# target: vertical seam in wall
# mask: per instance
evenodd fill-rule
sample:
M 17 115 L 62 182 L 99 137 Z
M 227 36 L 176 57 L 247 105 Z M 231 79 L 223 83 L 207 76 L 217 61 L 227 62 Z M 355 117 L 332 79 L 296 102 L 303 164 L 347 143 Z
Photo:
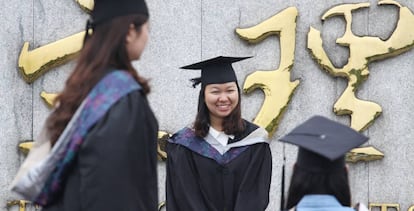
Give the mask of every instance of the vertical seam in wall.
M 204 59 L 203 58 L 203 0 L 199 1 L 201 2 L 200 11 L 200 32 L 201 30 L 200 37 L 200 60 Z
M 368 161 L 367 166 L 367 191 L 367 206 L 369 206 L 370 192 L 370 164 Z M 369 34 L 370 16 L 370 13 L 372 8 L 373 0 L 371 0 L 371 4 L 368 10 L 367 18 L 367 22 L 366 29 L 368 36 Z M 367 99 L 371 98 L 370 97 L 370 86 L 367 86 Z M 369 136 L 369 126 L 366 131 L 368 138 Z M 368 69 L 368 66 L 367 67 Z
M 31 121 L 31 139 L 34 140 L 34 82 L 32 82 L 31 85 Z M 35 41 L 35 0 L 32 0 L 32 40 L 33 44 L 31 45 L 34 45 Z
M 279 200 L 283 200 L 283 204 L 280 201 L 281 206 L 285 207 L 287 199 L 286 190 L 286 161 L 286 143 L 283 143 L 282 160 L 282 173 L 283 173 L 285 174 L 280 176 L 285 178 L 282 180 L 280 186 L 282 187 L 283 185 L 282 191 L 281 189 L 281 194 L 284 194 L 282 199 L 282 195 Z M 283 171 L 283 167 L 285 169 L 284 172 Z M 288 188 L 290 185 L 291 184 L 288 184 Z

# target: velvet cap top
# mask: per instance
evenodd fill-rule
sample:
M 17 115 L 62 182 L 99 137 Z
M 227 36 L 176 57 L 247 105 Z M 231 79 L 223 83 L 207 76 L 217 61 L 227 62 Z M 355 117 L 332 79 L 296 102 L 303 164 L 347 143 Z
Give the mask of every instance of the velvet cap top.
M 209 59 L 189 65 L 181 67 L 181 69 L 197 70 L 201 70 L 201 77 L 191 79 L 194 87 L 200 83 L 204 86 L 210 84 L 218 84 L 230 82 L 237 82 L 237 78 L 234 70 L 232 66 L 232 63 L 240 61 L 252 57 L 231 57 L 219 56 L 214 58 Z
M 298 145 L 299 149 L 296 164 L 299 167 L 311 171 L 329 171 L 341 168 L 345 166 L 345 154 L 352 149 L 361 145 L 370 139 L 362 134 L 347 126 L 322 116 L 314 116 L 312 117 L 296 127 L 286 135 L 279 139 L 282 142 Z
M 144 15 L 144 16 L 148 17 L 149 15 L 148 9 L 145 0 L 95 0 L 94 7 L 91 14 L 92 21 L 91 22 L 94 26 L 98 25 L 103 22 L 109 21 L 114 18 L 121 16 L 136 14 Z

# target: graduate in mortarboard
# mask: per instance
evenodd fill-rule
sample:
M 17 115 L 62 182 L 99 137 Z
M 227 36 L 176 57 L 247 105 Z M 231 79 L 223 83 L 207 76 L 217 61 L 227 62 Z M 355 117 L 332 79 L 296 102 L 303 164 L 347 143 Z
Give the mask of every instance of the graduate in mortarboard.
M 67 80 L 63 90 L 56 99 L 56 106 L 46 122 L 46 132 L 55 153 L 56 160 L 47 160 L 53 167 L 47 178 L 33 177 L 34 185 L 27 197 L 36 203 L 42 205 L 44 211 L 156 211 L 158 204 L 156 145 L 157 141 L 158 123 L 147 101 L 147 95 L 150 90 L 147 80 L 139 75 L 131 62 L 140 58 L 148 39 L 148 25 L 149 13 L 144 0 L 95 0 L 94 8 L 87 23 L 84 45 L 78 57 L 76 67 Z
M 198 111 L 193 124 L 180 130 L 171 137 L 167 146 L 167 157 L 166 205 L 167 211 L 264 211 L 269 203 L 269 193 L 271 178 L 272 159 L 269 144 L 268 134 L 265 129 L 241 118 L 240 91 L 232 63 L 240 61 L 249 57 L 225 57 L 221 56 L 183 67 L 182 69 L 201 70 L 201 77 L 192 79 L 194 86 L 201 83 L 201 88 L 198 103 Z
M 299 147 L 296 161 L 290 183 L 285 210 L 308 211 L 352 211 L 356 209 L 351 207 L 351 195 L 348 177 L 348 170 L 345 163 L 345 154 L 352 149 L 361 145 L 367 141 L 367 137 L 347 126 L 322 116 L 315 116 L 302 123 L 280 139 L 280 141 L 296 145 Z

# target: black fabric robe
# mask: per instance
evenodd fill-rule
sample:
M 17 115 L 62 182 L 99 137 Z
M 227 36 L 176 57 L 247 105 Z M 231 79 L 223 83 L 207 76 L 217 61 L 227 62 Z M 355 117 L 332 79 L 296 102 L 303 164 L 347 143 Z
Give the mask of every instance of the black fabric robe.
M 158 124 L 144 94 L 140 91 L 133 91 L 122 98 L 110 108 L 103 118 L 91 129 L 86 137 L 77 157 L 77 160 L 66 182 L 63 193 L 54 203 L 43 208 L 43 211 L 156 211 L 158 204 L 157 159 L 156 155 Z
M 271 178 L 272 161 L 270 148 L 268 143 L 259 143 L 251 145 L 244 151 L 234 159 L 227 164 L 221 165 L 214 160 L 201 155 L 192 151 L 188 148 L 178 144 L 168 143 L 167 148 L 168 157 L 167 162 L 166 197 L 166 203 L 167 211 L 258 211 L 265 210 L 269 201 L 269 193 Z M 234 141 L 238 141 L 246 136 L 257 127 L 249 123 L 246 133 L 241 137 L 236 137 Z

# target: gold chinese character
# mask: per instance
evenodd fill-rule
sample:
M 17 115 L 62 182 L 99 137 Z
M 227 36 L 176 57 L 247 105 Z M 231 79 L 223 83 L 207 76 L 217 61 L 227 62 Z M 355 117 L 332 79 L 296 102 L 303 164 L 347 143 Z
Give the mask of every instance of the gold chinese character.
M 63 39 L 59 40 L 29 51 L 29 43 L 25 42 L 19 56 L 18 65 L 21 73 L 26 82 L 31 83 L 34 81 L 47 71 L 56 66 L 63 64 L 67 62 L 75 57 L 82 47 L 85 32 L 83 31 L 67 37 Z M 94 2 L 93 0 L 76 0 L 80 7 L 88 11 L 89 11 L 93 8 Z
M 30 205 L 35 207 L 35 210 L 40 210 L 40 206 L 32 204 L 32 202 L 24 200 L 13 200 L 15 201 L 11 201 L 7 202 L 7 206 L 8 208 L 14 206 L 18 205 L 19 207 L 19 211 L 25 211 L 27 207 L 27 205 Z
M 379 207 L 380 209 L 380 211 L 388 211 L 388 208 L 392 208 L 396 210 L 394 211 L 400 211 L 400 205 L 398 204 L 387 204 L 373 203 L 369 203 L 369 210 L 372 210 L 373 207 Z
M 354 35 L 351 28 L 352 22 L 352 11 L 365 7 L 369 7 L 370 3 L 349 4 L 345 4 L 334 7 L 329 10 L 323 15 L 322 20 L 335 16 L 341 15 L 345 17 L 346 25 L 346 29 L 344 35 L 335 41 L 340 45 L 349 47 L 350 57 L 347 64 L 341 68 L 334 67 L 323 48 L 323 44 L 319 31 L 311 27 L 308 36 L 308 47 L 313 57 L 323 69 L 335 77 L 345 77 L 348 81 L 348 85 L 342 94 L 334 105 L 334 112 L 338 115 L 351 115 L 351 127 L 359 131 L 365 130 L 382 112 L 381 107 L 376 103 L 360 99 L 355 96 L 358 88 L 368 77 L 369 73 L 368 66 L 369 62 L 394 56 L 411 49 L 414 44 L 414 30 L 411 29 L 414 24 L 414 16 L 409 9 L 392 0 L 384 0 L 379 2 L 380 5 L 385 4 L 389 4 L 396 5 L 400 10 L 399 20 L 395 30 L 388 40 L 384 41 L 377 37 L 365 36 L 362 37 Z
M 270 18 L 252 27 L 243 29 L 236 29 L 236 32 L 241 38 L 246 40 L 251 43 L 257 43 L 272 35 L 276 35 L 280 37 L 281 52 L 281 56 L 279 68 L 275 70 L 263 71 L 260 70 L 248 75 L 244 83 L 243 89 L 245 93 L 249 93 L 258 88 L 264 92 L 265 98 L 262 106 L 254 121 L 257 124 L 265 128 L 269 133 L 270 138 L 273 135 L 277 128 L 280 120 L 292 96 L 295 89 L 299 83 L 298 79 L 292 82 L 290 80 L 290 72 L 293 66 L 295 46 L 296 28 L 296 18 L 298 14 L 297 8 L 289 7 Z

